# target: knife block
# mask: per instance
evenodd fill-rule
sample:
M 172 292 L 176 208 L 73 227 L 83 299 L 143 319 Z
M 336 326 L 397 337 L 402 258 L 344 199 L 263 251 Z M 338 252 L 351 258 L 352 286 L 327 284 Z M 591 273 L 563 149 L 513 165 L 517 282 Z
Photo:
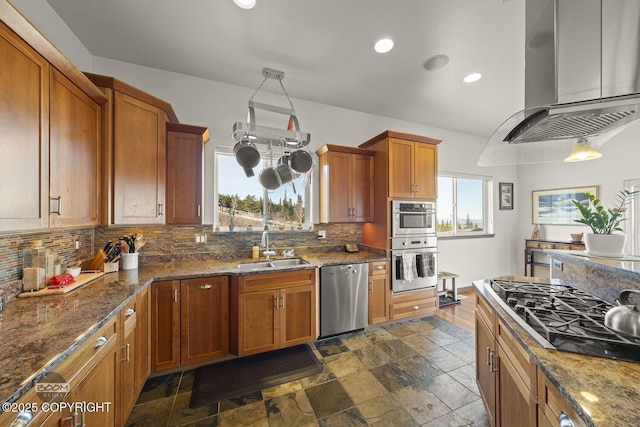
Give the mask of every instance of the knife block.
M 102 270 L 105 274 L 114 272 L 118 272 L 119 268 L 119 261 L 115 261 L 117 262 L 112 262 L 106 263 L 108 262 L 103 263 Z

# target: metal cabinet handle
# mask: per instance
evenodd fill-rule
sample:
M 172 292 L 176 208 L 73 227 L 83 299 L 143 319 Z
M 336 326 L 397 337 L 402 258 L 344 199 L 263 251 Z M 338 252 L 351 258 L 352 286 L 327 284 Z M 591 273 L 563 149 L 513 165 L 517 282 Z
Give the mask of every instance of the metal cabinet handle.
M 197 205 L 197 216 L 200 217 L 201 215 L 201 205 Z
M 558 416 L 557 418 L 559 425 L 559 427 L 575 427 L 575 424 L 569 416 L 569 415 L 561 411 Z
M 383 270 L 385 267 L 386 266 L 380 265 L 379 265 L 375 267 L 377 270 Z
M 492 352 L 490 354 L 489 372 L 491 373 L 498 372 L 498 367 L 499 357 Z
M 61 215 L 61 197 L 59 196 L 57 197 L 51 197 L 49 198 L 50 202 L 50 207 L 49 205 L 50 211 L 50 213 L 53 214 Z M 54 202 L 55 200 L 57 208 L 58 209 L 54 210 L 51 207 L 51 202 Z
M 9 427 L 24 427 L 28 425 L 29 425 L 33 418 L 33 413 L 29 410 L 23 410 L 16 416 L 12 422 Z
M 125 313 L 126 318 L 127 317 L 129 317 L 134 314 L 135 314 L 135 309 L 131 308 L 128 308 Z
M 86 427 L 85 412 L 83 412 L 85 411 L 81 412 L 81 422 L 80 427 Z
M 369 282 L 368 285 L 368 291 L 371 292 L 373 291 L 373 286 L 371 282 Z
M 204 284 L 199 286 L 199 289 L 205 290 L 207 289 L 211 289 L 212 287 L 212 285 L 210 284 Z
M 490 347 L 486 347 L 486 365 L 489 366 L 490 366 L 490 363 L 491 351 Z
M 96 341 L 96 342 L 94 345 L 94 349 L 100 348 L 108 342 L 108 339 L 104 336 L 100 336 Z
M 158 216 L 163 216 L 163 203 L 159 203 L 158 206 Z
M 125 357 L 121 360 L 125 362 L 130 362 L 130 345 L 129 343 L 122 347 L 125 351 Z
M 178 300 L 178 289 L 174 289 L 174 302 L 176 302 L 177 304 Z
M 275 303 L 275 308 L 276 310 L 279 309 L 279 297 L 275 296 L 277 297 L 274 297 Z
M 285 307 L 285 296 L 282 296 L 282 304 L 281 308 L 284 309 Z
M 419 306 L 418 305 L 414 305 L 416 306 L 413 306 L 413 310 L 419 310 Z

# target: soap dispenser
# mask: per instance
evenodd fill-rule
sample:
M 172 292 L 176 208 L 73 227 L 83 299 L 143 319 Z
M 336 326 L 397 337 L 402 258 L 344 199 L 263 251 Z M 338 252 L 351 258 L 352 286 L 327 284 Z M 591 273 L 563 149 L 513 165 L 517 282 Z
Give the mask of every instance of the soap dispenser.
M 252 259 L 258 259 L 259 257 L 259 247 L 257 244 L 257 242 L 255 242 L 253 247 L 252 248 Z

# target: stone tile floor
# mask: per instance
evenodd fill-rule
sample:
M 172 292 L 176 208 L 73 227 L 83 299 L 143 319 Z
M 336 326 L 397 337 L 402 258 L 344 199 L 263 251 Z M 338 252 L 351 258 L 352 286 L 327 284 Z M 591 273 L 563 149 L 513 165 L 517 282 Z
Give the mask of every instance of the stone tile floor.
M 435 317 L 428 317 L 317 341 L 311 345 L 317 357 L 323 362 L 325 369 L 323 373 L 250 394 L 195 409 L 189 409 L 194 370 L 148 379 L 126 426 L 374 426 L 488 426 L 486 414 L 475 383 L 474 333 Z

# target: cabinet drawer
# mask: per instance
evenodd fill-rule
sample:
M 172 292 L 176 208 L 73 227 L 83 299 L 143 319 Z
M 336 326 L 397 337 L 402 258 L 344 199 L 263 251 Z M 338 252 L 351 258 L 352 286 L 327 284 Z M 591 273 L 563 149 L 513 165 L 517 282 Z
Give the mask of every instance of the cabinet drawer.
M 282 288 L 315 284 L 316 269 L 309 269 L 307 270 L 299 270 L 286 272 L 270 273 L 265 273 L 242 276 L 237 277 L 238 289 L 238 293 L 276 289 L 282 289 Z
M 388 267 L 389 263 L 385 261 L 380 261 L 382 262 L 371 262 L 369 265 L 369 276 L 382 275 L 384 275 L 388 273 Z
M 553 249 L 560 250 L 569 250 L 571 249 L 571 245 L 569 244 L 554 244 L 553 247 Z
M 518 343 L 513 335 L 499 318 L 496 325 L 496 337 L 501 349 L 507 356 L 512 364 L 514 369 L 526 386 L 532 394 L 536 394 L 536 370 L 535 365 L 532 361 L 530 356 L 522 346 Z
M 496 325 L 495 317 L 495 313 L 487 301 L 476 292 L 476 312 L 482 319 L 491 333 L 495 336 L 495 323 Z
M 537 246 L 541 249 L 552 249 L 554 248 L 554 244 L 552 243 L 541 243 Z
M 391 320 L 396 320 L 411 317 L 433 313 L 437 307 L 437 297 L 431 297 L 429 298 L 424 298 L 395 303 L 392 303 L 390 307 L 390 316 Z
M 137 298 L 135 298 L 127 304 L 125 306 L 120 312 L 121 320 L 123 324 L 123 331 L 135 325 L 137 320 L 137 315 L 139 302 Z
M 562 396 L 557 388 L 551 382 L 542 370 L 538 370 L 537 376 L 538 390 L 538 407 L 546 419 L 550 421 L 552 425 L 560 425 L 559 416 L 571 418 L 570 419 L 576 427 L 583 427 L 587 424 L 578 416 L 576 412 Z
M 540 247 L 538 242 L 534 242 L 528 241 L 526 243 L 526 247 L 529 248 L 538 248 Z

